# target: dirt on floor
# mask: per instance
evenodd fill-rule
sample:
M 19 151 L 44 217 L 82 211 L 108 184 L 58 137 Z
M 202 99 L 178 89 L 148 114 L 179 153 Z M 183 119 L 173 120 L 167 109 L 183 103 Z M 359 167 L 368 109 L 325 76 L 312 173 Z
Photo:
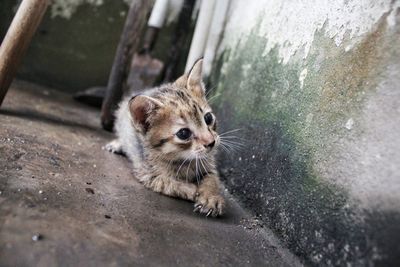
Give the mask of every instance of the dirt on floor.
M 209 218 L 193 213 L 193 203 L 163 196 L 145 189 L 132 175 L 128 158 L 102 151 L 101 147 L 113 137 L 99 128 L 99 111 L 74 102 L 70 96 L 24 82 L 15 82 L 10 90 L 0 111 L 0 266 L 186 266 L 299 266 L 297 259 L 280 246 L 272 234 L 255 219 L 247 215 L 228 194 L 227 214 L 220 218 Z

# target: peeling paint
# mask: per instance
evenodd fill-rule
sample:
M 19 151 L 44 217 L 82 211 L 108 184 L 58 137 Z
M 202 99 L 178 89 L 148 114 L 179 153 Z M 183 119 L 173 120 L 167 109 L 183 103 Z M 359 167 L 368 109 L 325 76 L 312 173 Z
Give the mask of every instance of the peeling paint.
M 300 88 L 303 88 L 304 84 L 304 81 L 307 76 L 308 71 L 306 67 L 305 69 L 302 70 L 299 77 L 300 84 Z
M 279 57 L 284 64 L 288 63 L 291 57 L 298 53 L 304 58 L 308 56 L 314 37 L 315 32 L 324 29 L 324 35 L 332 39 L 339 48 L 345 42 L 349 49 L 366 33 L 370 31 L 382 15 L 389 13 L 388 22 L 388 27 L 394 27 L 396 23 L 395 18 L 395 10 L 399 5 L 399 1 L 395 2 L 388 0 L 359 0 L 337 1 L 322 0 L 306 1 L 278 1 L 262 0 L 260 1 L 233 1 L 229 12 L 223 47 L 228 46 L 235 42 L 240 36 L 244 37 L 249 33 L 249 29 L 257 23 L 259 23 L 260 27 L 259 35 L 268 39 L 263 55 L 267 55 L 275 46 L 279 47 Z M 257 21 L 260 16 L 264 18 L 259 22 Z M 351 39 L 350 43 L 345 41 Z
M 354 124 L 354 120 L 351 118 L 346 121 L 348 122 L 346 122 L 344 127 L 348 130 L 351 130 L 352 129 Z

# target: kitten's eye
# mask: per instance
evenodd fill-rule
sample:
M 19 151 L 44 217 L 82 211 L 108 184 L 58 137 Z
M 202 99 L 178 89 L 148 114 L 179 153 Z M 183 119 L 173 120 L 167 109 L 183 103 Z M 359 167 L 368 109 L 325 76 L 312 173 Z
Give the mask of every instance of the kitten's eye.
M 213 117 L 211 113 L 209 112 L 204 115 L 204 119 L 207 125 L 208 125 L 212 124 L 213 120 Z
M 182 140 L 186 140 L 190 138 L 192 134 L 193 133 L 189 130 L 191 129 L 185 128 L 183 128 L 179 130 L 176 134 L 177 137 Z

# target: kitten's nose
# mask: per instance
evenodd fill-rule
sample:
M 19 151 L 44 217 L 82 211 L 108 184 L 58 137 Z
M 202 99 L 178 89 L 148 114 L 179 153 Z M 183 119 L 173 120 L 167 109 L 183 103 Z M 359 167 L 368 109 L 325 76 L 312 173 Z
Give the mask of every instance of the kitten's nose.
M 208 144 L 204 144 L 205 149 L 206 148 L 210 148 L 211 149 L 215 144 L 215 140 L 212 141 L 212 142 Z

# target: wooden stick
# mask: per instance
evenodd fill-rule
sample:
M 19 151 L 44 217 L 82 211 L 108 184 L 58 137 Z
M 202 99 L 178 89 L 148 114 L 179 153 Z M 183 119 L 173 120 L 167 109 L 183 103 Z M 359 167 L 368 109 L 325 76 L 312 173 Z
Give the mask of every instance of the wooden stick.
M 143 0 L 134 0 L 131 4 L 117 49 L 112 68 L 108 82 L 106 94 L 102 104 L 101 119 L 102 127 L 106 130 L 110 131 L 113 129 L 114 119 L 114 113 L 122 96 L 126 86 L 126 82 L 130 69 L 130 65 L 134 52 L 138 49 L 141 33 L 146 21 L 147 16 L 152 7 L 153 1 Z
M 19 7 L 17 12 L 0 47 L 0 106 L 16 73 L 18 67 L 29 45 L 32 38 L 38 27 L 49 4 L 49 0 L 23 0 Z

